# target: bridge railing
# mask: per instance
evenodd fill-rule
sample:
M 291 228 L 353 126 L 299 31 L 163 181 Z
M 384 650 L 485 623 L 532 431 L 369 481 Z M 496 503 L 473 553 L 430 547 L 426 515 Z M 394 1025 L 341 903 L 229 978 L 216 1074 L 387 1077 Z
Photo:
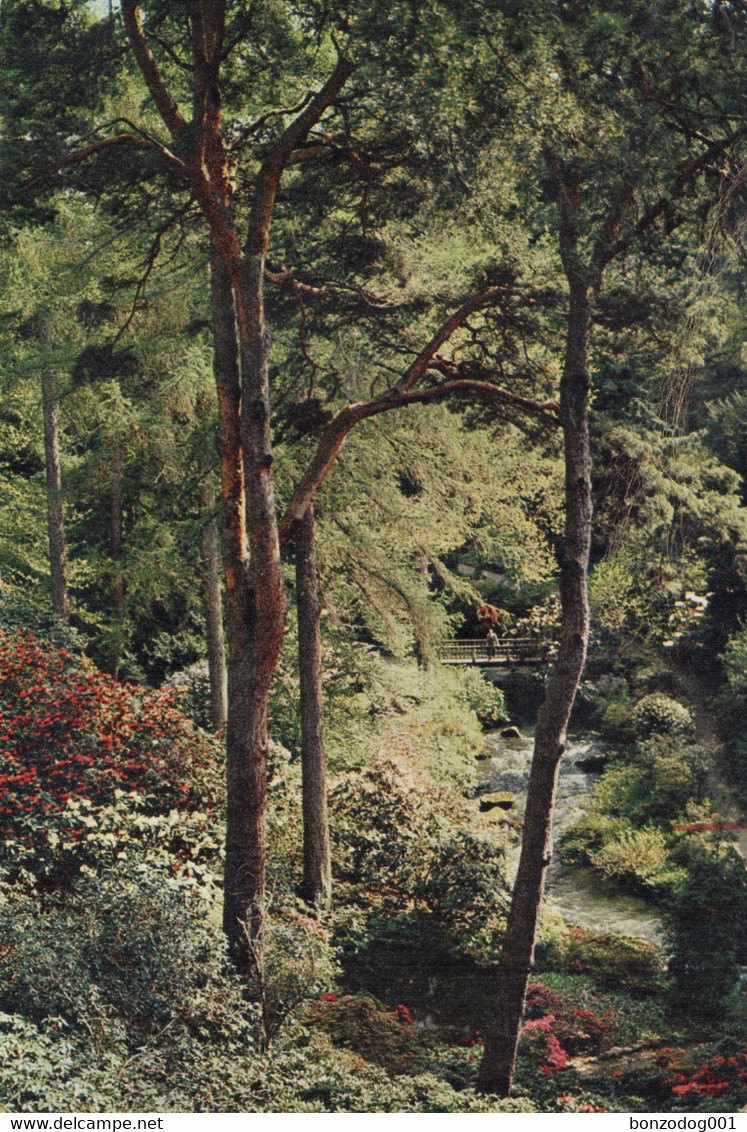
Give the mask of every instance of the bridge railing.
M 495 662 L 540 662 L 546 659 L 550 650 L 548 643 L 542 640 L 531 638 L 502 637 L 491 646 L 485 638 L 469 639 L 456 639 L 443 642 L 439 649 L 439 658 L 442 663 L 481 664 Z

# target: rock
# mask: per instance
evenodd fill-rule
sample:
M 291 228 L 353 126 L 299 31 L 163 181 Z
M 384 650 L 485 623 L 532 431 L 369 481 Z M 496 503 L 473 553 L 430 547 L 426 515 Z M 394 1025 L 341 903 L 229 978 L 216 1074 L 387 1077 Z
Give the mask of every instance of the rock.
M 501 792 L 483 795 L 479 800 L 479 806 L 480 812 L 487 812 L 495 808 L 500 808 L 504 810 L 511 809 L 515 802 L 515 798 L 514 794 L 507 792 Z
M 573 767 L 585 773 L 601 773 L 605 766 L 608 760 L 607 756 L 600 752 L 592 753 L 574 762 Z
M 492 756 L 492 752 L 485 750 L 483 750 L 475 756 L 476 761 L 484 761 L 489 760 Z
M 518 739 L 522 738 L 519 728 L 514 725 L 512 725 L 505 728 L 500 731 L 500 737 L 507 739 Z

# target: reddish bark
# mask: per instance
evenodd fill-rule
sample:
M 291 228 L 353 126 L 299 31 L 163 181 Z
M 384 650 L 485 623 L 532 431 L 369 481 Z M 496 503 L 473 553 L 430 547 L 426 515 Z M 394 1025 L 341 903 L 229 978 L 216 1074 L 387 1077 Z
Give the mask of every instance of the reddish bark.
M 293 531 L 296 554 L 296 578 L 300 691 L 303 835 L 303 874 L 301 894 L 308 903 L 323 908 L 329 906 L 331 898 L 331 862 L 327 813 L 326 768 L 323 722 L 321 637 L 313 506 L 310 506 L 301 521 L 295 524 Z

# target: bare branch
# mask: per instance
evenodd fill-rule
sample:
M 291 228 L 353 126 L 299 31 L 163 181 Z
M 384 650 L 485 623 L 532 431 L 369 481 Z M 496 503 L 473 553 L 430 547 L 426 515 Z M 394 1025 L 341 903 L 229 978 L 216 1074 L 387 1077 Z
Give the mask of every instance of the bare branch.
M 132 50 L 149 92 L 164 123 L 178 148 L 186 123 L 167 87 L 145 37 L 140 16 L 139 0 L 122 0 L 121 6 L 124 24 Z
M 43 174 L 28 183 L 28 187 L 36 187 L 61 170 L 84 162 L 97 154 L 122 145 L 128 145 L 141 150 L 146 150 L 157 153 L 171 166 L 181 172 L 183 171 L 182 163 L 167 149 L 154 140 L 139 134 L 129 133 L 121 133 L 100 140 L 90 145 L 61 157 L 45 170 Z
M 247 126 L 242 132 L 243 136 L 247 136 L 257 132 L 273 117 L 300 113 L 307 105 L 312 97 L 311 92 L 307 92 L 299 103 L 292 107 L 283 107 L 269 110 Z
M 191 207 L 191 200 L 172 216 L 157 230 L 145 261 L 143 272 L 137 282 L 129 314 L 113 340 L 113 345 L 117 344 L 124 335 L 133 321 L 138 310 L 139 303 L 159 255 L 164 235 L 181 219 L 185 216 Z
M 511 293 L 509 288 L 502 286 L 490 287 L 471 298 L 453 315 L 442 324 L 426 346 L 410 366 L 397 386 L 399 391 L 409 390 L 428 369 L 432 360 L 440 349 L 451 337 L 457 329 L 466 323 L 470 315 L 493 304 Z

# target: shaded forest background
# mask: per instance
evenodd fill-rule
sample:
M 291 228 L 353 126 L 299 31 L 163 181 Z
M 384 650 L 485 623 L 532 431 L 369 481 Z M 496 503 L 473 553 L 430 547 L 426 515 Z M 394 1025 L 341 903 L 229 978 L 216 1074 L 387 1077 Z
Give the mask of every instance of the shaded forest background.
M 744 67 L 747 14 L 742 3 L 471 4 L 127 3 L 107 14 L 78 2 L 6 0 L 0 12 L 2 190 L 0 308 L 0 821 L 5 837 L 0 864 L 0 1103 L 9 1110 L 272 1111 L 730 1111 L 745 1103 L 739 976 L 744 959 L 745 875 L 734 841 L 743 831 L 747 634 Z M 482 636 L 491 618 L 506 636 L 533 636 L 560 652 L 590 633 L 571 729 L 594 734 L 601 774 L 583 818 L 562 836 L 562 859 L 646 900 L 664 922 L 659 945 L 582 929 L 549 913 L 528 924 L 534 972 L 522 969 L 506 1073 L 489 1072 L 491 1003 L 516 953 L 504 945 L 524 801 L 482 814 L 476 800 L 485 732 L 516 722 L 531 731 L 544 689 L 505 695 L 479 675 L 439 664 L 445 638 Z M 590 631 L 585 623 L 586 553 L 571 546 L 574 476 L 568 454 L 589 423 L 591 457 L 576 461 L 595 515 L 588 530 Z M 319 663 L 303 675 L 319 632 Z M 584 575 L 572 604 L 567 578 Z

